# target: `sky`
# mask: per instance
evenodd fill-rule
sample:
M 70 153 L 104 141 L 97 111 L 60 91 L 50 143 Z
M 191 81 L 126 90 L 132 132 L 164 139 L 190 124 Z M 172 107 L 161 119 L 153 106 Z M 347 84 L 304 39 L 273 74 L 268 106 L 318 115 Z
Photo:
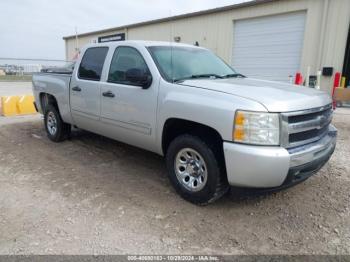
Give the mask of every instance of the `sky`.
M 247 2 L 249 0 L 128 0 L 101 0 L 97 1 L 79 0 L 1 0 L 0 3 L 0 58 L 65 59 L 65 45 L 62 37 L 75 34 L 75 27 L 77 27 L 78 33 L 81 33 L 98 30 L 166 17 L 186 13 L 214 8 L 242 2 Z

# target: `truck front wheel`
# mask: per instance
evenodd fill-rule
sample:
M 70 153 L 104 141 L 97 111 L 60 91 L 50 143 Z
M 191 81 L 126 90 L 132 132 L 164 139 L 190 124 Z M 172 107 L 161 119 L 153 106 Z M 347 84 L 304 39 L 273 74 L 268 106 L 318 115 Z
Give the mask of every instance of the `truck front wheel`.
M 55 142 L 60 142 L 66 139 L 69 135 L 71 131 L 71 126 L 68 124 L 64 123 L 58 111 L 54 106 L 50 104 L 46 106 L 45 110 L 44 119 L 44 123 L 48 138 L 52 141 Z
M 172 184 L 178 193 L 186 200 L 195 204 L 204 205 L 213 202 L 221 197 L 227 192 L 228 186 L 223 177 L 218 160 L 215 156 L 214 151 L 206 142 L 195 136 L 189 135 L 181 135 L 173 140 L 169 145 L 166 156 L 166 161 L 169 177 Z

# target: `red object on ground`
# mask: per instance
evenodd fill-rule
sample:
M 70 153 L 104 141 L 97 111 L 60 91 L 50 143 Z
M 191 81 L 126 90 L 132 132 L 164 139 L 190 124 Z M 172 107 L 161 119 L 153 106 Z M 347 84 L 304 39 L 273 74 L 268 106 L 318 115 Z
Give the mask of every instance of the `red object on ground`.
M 336 88 L 338 88 L 340 85 L 341 74 L 340 72 L 336 72 L 334 80 L 333 88 L 332 93 L 332 99 L 334 96 L 334 95 Z M 335 110 L 336 106 L 336 101 L 333 99 L 333 107 Z
M 334 92 L 335 88 L 339 87 L 340 85 L 341 74 L 340 72 L 336 72 L 334 80 L 333 90 Z
M 295 78 L 295 83 L 296 85 L 300 85 L 302 82 L 302 76 L 300 72 L 297 72 Z

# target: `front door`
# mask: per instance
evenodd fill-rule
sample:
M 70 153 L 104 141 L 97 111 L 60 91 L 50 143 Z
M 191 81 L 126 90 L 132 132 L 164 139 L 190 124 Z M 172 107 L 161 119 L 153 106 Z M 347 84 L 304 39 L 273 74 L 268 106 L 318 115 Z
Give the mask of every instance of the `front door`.
M 108 51 L 108 47 L 93 47 L 87 49 L 85 52 L 78 69 L 72 78 L 70 86 L 70 99 L 72 116 L 74 121 L 74 124 L 81 128 L 92 131 L 96 131 L 100 115 L 100 80 L 105 59 Z
M 101 82 L 101 122 L 106 132 L 105 135 L 132 145 L 151 150 L 155 147 L 155 134 L 158 84 L 154 79 L 149 88 L 145 89 L 127 80 L 126 75 L 128 70 L 139 70 L 146 74 L 151 75 L 149 68 L 139 50 L 133 47 L 125 46 L 118 46 L 115 51 L 112 58 L 110 67 L 106 82 Z

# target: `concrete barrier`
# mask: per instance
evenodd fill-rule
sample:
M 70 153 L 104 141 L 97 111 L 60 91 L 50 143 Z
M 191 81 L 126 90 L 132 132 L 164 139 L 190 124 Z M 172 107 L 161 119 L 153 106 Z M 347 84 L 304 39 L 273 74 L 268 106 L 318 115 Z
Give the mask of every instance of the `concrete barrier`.
M 24 95 L 22 96 L 5 96 L 1 97 L 0 102 L 1 100 L 0 114 L 3 116 L 11 116 L 20 115 L 35 114 L 36 112 L 35 108 L 33 104 L 35 98 L 31 95 Z
M 12 116 L 17 115 L 17 105 L 19 100 L 19 96 L 8 96 L 6 97 L 1 97 L 1 115 L 4 116 Z
M 32 114 L 33 114 L 37 113 L 33 103 L 34 103 L 34 97 L 31 95 L 23 95 L 25 96 L 21 96 L 18 102 L 17 106 L 19 115 Z

